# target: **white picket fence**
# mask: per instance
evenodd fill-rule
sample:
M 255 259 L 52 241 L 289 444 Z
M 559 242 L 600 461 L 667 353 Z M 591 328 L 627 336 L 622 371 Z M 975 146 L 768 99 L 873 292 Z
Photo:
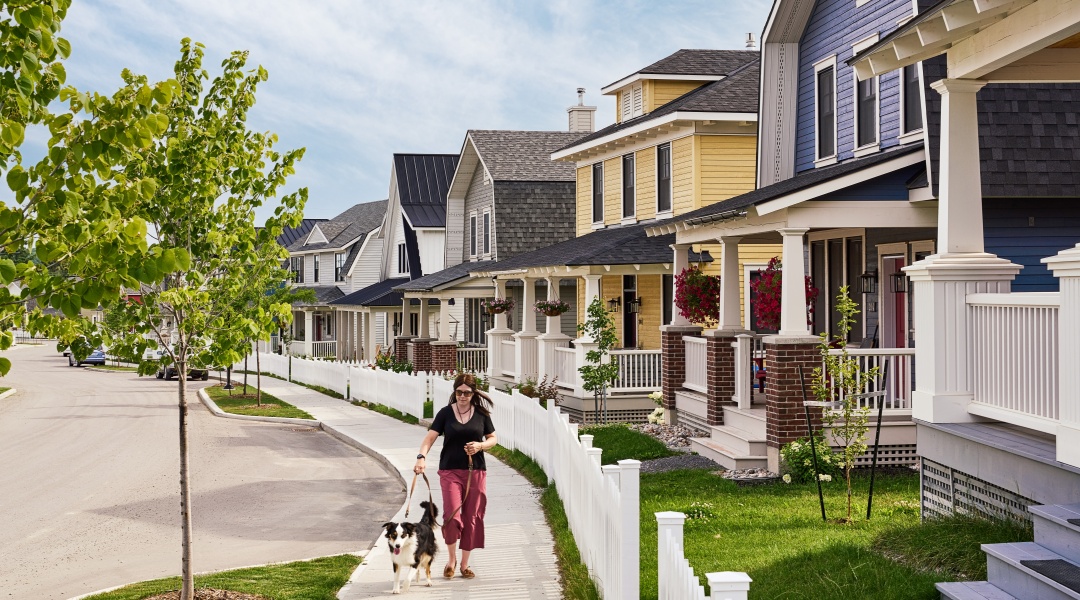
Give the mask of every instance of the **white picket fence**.
M 684 555 L 683 528 L 686 517 L 684 513 L 674 512 L 654 512 L 658 526 L 658 600 L 747 600 L 751 579 L 745 572 L 723 572 L 707 573 L 706 577 L 710 587 L 710 595 L 706 596 L 704 590 Z
M 578 427 L 551 402 L 547 407 L 515 391 L 511 395 L 497 390 L 488 392 L 494 404 L 492 418 L 501 446 L 524 453 L 540 465 L 556 487 L 583 560 L 603 597 L 609 600 L 639 599 L 640 573 L 640 502 L 639 493 L 640 461 L 624 460 L 617 465 L 600 466 L 601 449 L 592 447 L 592 436 L 578 436 Z M 355 398 L 395 408 L 403 413 L 423 418 L 424 400 L 432 400 L 436 411 L 447 404 L 453 392 L 453 382 L 447 374 L 411 374 L 374 369 L 368 363 L 320 361 L 264 353 L 260 356 L 262 371 L 301 383 L 320 386 L 339 392 L 346 398 Z M 254 368 L 255 360 L 249 359 L 249 368 Z

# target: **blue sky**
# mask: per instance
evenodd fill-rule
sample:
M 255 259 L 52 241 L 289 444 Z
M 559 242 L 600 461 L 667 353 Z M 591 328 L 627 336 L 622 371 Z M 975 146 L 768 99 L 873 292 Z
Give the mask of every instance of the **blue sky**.
M 743 49 L 746 32 L 760 36 L 772 0 L 737 0 L 618 2 L 555 0 L 549 2 L 446 0 L 441 1 L 271 0 L 74 0 L 61 34 L 72 43 L 73 53 L 67 64 L 68 82 L 81 89 L 108 93 L 120 86 L 119 72 L 126 67 L 157 80 L 169 77 L 183 36 L 206 44 L 208 69 L 213 77 L 222 58 L 235 49 L 251 51 L 250 65 L 263 65 L 271 78 L 260 87 L 250 125 L 279 134 L 281 149 L 306 146 L 306 154 L 288 188 L 309 187 L 308 217 L 331 217 L 355 203 L 387 198 L 392 152 L 457 153 L 467 129 L 566 129 L 566 107 L 576 103 L 575 88 L 586 87 L 586 104 L 598 106 L 597 125 L 601 128 L 614 120 L 614 99 L 599 94 L 600 88 L 681 48 Z

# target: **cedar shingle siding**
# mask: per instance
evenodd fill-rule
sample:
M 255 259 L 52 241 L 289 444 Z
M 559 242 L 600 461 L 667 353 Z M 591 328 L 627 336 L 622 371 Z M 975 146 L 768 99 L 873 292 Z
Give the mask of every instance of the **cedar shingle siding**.
M 496 258 L 509 257 L 528 252 L 574 237 L 574 225 L 576 184 L 572 181 L 562 182 L 512 182 L 500 181 L 495 183 L 497 198 L 495 205 L 494 235 Z

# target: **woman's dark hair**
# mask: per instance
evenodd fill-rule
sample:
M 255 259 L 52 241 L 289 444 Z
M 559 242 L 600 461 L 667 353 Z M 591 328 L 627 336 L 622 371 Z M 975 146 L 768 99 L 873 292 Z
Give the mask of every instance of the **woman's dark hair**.
M 489 396 L 477 388 L 476 379 L 472 374 L 462 373 L 457 376 L 454 381 L 454 390 L 451 394 L 448 404 L 454 404 L 456 391 L 461 385 L 467 385 L 472 389 L 473 393 L 471 403 L 475 409 L 483 415 L 490 416 L 490 410 L 493 406 L 493 402 Z

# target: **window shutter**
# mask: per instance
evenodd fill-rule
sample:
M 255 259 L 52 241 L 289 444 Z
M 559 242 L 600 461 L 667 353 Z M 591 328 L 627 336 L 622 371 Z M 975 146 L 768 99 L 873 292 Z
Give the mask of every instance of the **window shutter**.
M 632 88 L 632 116 L 638 116 L 643 114 L 643 108 L 642 85 L 639 83 Z
M 621 111 L 622 121 L 629 120 L 632 116 L 633 105 L 632 96 L 632 90 L 625 90 L 620 94 L 621 102 Z

